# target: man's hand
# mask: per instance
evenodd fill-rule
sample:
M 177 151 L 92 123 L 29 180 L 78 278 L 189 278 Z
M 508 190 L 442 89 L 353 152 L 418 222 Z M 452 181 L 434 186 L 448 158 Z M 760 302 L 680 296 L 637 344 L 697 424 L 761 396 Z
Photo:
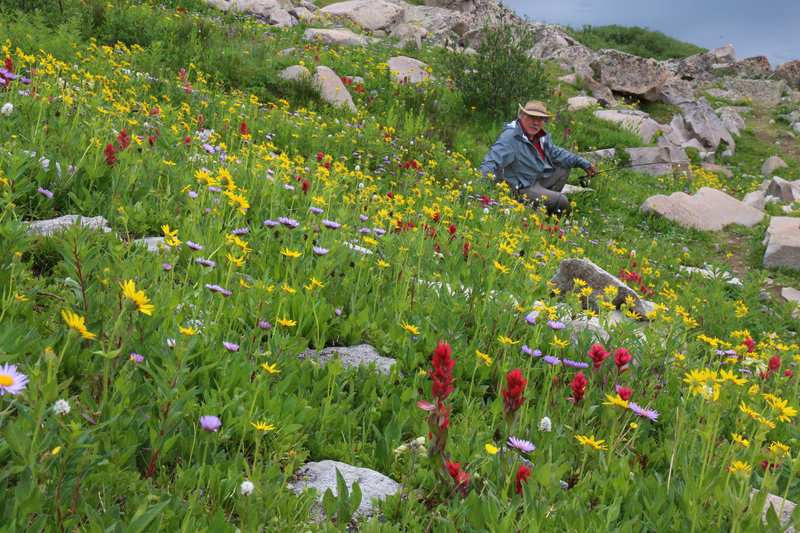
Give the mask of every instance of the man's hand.
M 591 165 L 591 166 L 586 169 L 585 170 L 586 173 L 588 177 L 592 178 L 596 176 L 597 174 L 597 170 L 594 164 Z

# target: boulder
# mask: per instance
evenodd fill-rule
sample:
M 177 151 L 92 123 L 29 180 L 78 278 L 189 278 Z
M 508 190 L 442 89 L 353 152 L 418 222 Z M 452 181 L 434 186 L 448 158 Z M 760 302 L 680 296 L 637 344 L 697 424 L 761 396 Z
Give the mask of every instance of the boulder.
M 363 365 L 369 365 L 375 362 L 376 370 L 381 373 L 388 375 L 392 366 L 396 363 L 394 359 L 381 356 L 377 349 L 370 345 L 366 344 L 360 344 L 348 347 L 330 347 L 324 348 L 318 352 L 313 349 L 309 349 L 297 354 L 297 358 L 302 360 L 306 359 L 318 361 L 322 366 L 332 359 L 339 358 L 344 368 L 357 367 Z
M 343 29 L 324 29 L 308 28 L 303 34 L 302 38 L 310 41 L 319 42 L 332 45 L 349 46 L 362 46 L 367 44 L 366 38 L 349 30 Z
M 313 82 L 319 91 L 322 99 L 336 106 L 342 106 L 348 108 L 351 112 L 356 113 L 357 109 L 352 99 L 351 95 L 335 71 L 326 66 L 318 66 L 315 71 L 313 78 Z
M 659 97 L 659 101 L 669 104 L 676 105 L 693 101 L 695 99 L 693 90 L 690 84 L 686 81 L 676 77 L 672 76 L 662 85 Z
M 781 290 L 781 296 L 788 302 L 792 302 L 795 304 L 795 308 L 792 313 L 792 318 L 800 318 L 800 290 L 790 287 L 783 287 Z
M 777 168 L 787 168 L 788 166 L 780 157 L 776 156 L 771 156 L 764 161 L 761 168 L 761 174 L 765 175 L 769 175 L 773 173 Z
M 764 218 L 764 213 L 755 208 L 751 207 L 719 190 L 706 187 L 702 187 L 692 196 L 682 192 L 675 192 L 669 196 L 661 195 L 656 195 L 647 199 L 640 208 L 640 211 L 669 219 L 685 227 L 692 227 L 705 231 L 718 231 L 730 224 L 741 224 L 747 227 L 751 227 L 759 223 Z
M 403 23 L 414 25 L 426 30 L 426 32 L 435 32 L 445 30 L 451 31 L 460 37 L 466 33 L 470 28 L 471 17 L 463 13 L 439 7 L 408 5 L 405 10 L 403 17 Z
M 266 20 L 271 24 L 275 26 L 287 28 L 293 26 L 297 23 L 297 19 L 288 11 L 284 9 L 276 9 L 270 13 Z
M 139 245 L 145 247 L 148 252 L 157 252 L 163 249 L 169 250 L 171 246 L 164 244 L 165 237 L 148 237 L 131 241 L 131 245 Z
M 422 38 L 428 34 L 428 30 L 423 27 L 408 23 L 401 23 L 394 28 L 390 34 L 390 36 L 399 40 L 398 47 L 401 48 L 406 48 L 411 43 L 413 43 L 415 49 L 421 49 L 422 45 Z
M 658 132 L 663 130 L 664 126 L 652 119 L 648 114 L 641 111 L 628 109 L 612 110 L 597 110 L 593 113 L 598 118 L 620 124 L 623 129 L 630 131 L 638 135 L 645 143 L 649 143 Z
M 685 79 L 694 79 L 698 78 L 711 69 L 712 65 L 727 64 L 734 63 L 737 61 L 733 45 L 729 44 L 707 52 L 693 55 L 678 61 L 675 66 L 676 73 L 681 77 Z
M 613 107 L 617 106 L 617 101 L 609 88 L 599 83 L 590 77 L 584 77 L 583 82 L 591 91 L 593 97 L 597 99 L 600 104 L 607 107 Z
M 793 182 L 789 182 L 777 176 L 769 180 L 765 189 L 765 195 L 776 197 L 780 202 L 791 203 L 800 199 L 800 181 Z
M 712 173 L 722 174 L 729 178 L 733 176 L 733 172 L 726 167 L 721 165 L 717 165 L 712 163 L 702 163 L 701 168 Z
M 689 160 L 684 150 L 680 148 L 673 148 L 665 146 L 657 147 L 643 147 L 625 148 L 631 158 L 630 166 L 641 172 L 656 176 L 670 174 L 677 168 L 688 168 Z
M 651 310 L 639 297 L 637 293 L 620 280 L 597 265 L 587 259 L 580 259 L 574 258 L 561 260 L 557 271 L 550 281 L 563 295 L 574 290 L 579 291 L 581 287 L 575 288 L 575 278 L 584 281 L 588 287 L 593 289 L 592 293 L 584 303 L 588 307 L 596 310 L 598 306 L 595 295 L 604 294 L 604 289 L 609 286 L 615 287 L 618 292 L 612 302 L 618 309 L 629 297 L 634 301 L 633 310 L 642 317 Z
M 767 521 L 767 515 L 771 507 L 778 517 L 779 522 L 781 526 L 786 526 L 791 522 L 796 504 L 790 501 L 786 500 L 780 496 L 768 493 L 762 512 L 762 520 L 766 525 Z M 795 533 L 795 527 L 792 525 L 785 529 L 779 529 L 784 533 Z M 759 493 L 759 489 L 751 489 L 750 496 L 751 499 Z
M 794 60 L 776 65 L 771 78 L 777 80 L 783 81 L 790 87 L 794 89 L 800 89 L 800 60 Z
M 568 72 L 576 72 L 581 79 L 594 77 L 594 72 L 591 65 L 595 52 L 587 47 L 578 44 L 567 47 L 553 50 L 548 57 L 542 58 L 558 63 L 562 70 Z
M 311 76 L 309 70 L 305 66 L 299 65 L 293 65 L 286 68 L 277 74 L 279 78 L 292 81 L 309 80 Z
M 325 493 L 329 488 L 334 496 L 338 496 L 336 471 L 338 470 L 347 485 L 348 493 L 352 492 L 353 483 L 357 483 L 362 495 L 361 501 L 355 513 L 356 518 L 364 519 L 373 516 L 374 512 L 373 500 L 384 500 L 387 496 L 395 494 L 400 490 L 400 484 L 388 477 L 376 471 L 366 468 L 355 467 L 346 463 L 328 460 L 313 462 L 303 465 L 293 476 L 294 481 L 290 482 L 287 487 L 298 495 L 308 488 L 317 489 L 317 502 L 312 509 L 312 521 L 318 522 L 325 519 L 321 503 Z
M 763 192 L 759 190 L 755 190 L 757 191 L 752 191 L 746 194 L 742 200 L 743 203 L 749 206 L 757 209 L 763 211 L 765 207 L 766 203 L 766 198 Z
M 746 100 L 770 106 L 777 106 L 783 94 L 787 87 L 786 83 L 780 80 L 760 80 L 729 78 L 724 78 L 722 89 L 712 89 L 707 92 L 713 96 L 726 98 L 730 100 L 737 101 Z
M 729 133 L 736 136 L 740 136 L 740 130 L 744 130 L 746 126 L 744 121 L 734 107 L 730 106 L 726 106 L 716 111 L 723 125 Z
M 684 103 L 679 106 L 683 113 L 683 126 L 688 134 L 686 138 L 696 138 L 710 151 L 715 152 L 722 142 L 727 142 L 730 149 L 735 149 L 735 142 L 732 137 L 706 99 L 702 97 L 694 102 Z
M 432 6 L 465 13 L 473 13 L 476 9 L 476 3 L 472 0 L 427 0 L 425 4 Z
M 598 101 L 595 97 L 581 96 L 574 96 L 576 97 L 569 98 L 567 102 L 567 109 L 572 110 L 578 110 L 594 108 L 597 105 Z
M 334 20 L 348 20 L 363 29 L 374 32 L 388 31 L 402 21 L 405 9 L 400 5 L 381 0 L 347 0 L 327 5 L 318 11 L 319 16 L 326 16 Z
M 595 79 L 615 92 L 633 96 L 649 101 L 657 101 L 661 92 L 661 88 L 670 76 L 669 70 L 661 63 L 653 59 L 639 57 L 616 50 L 605 49 L 598 52 L 591 64 Z
M 396 56 L 391 58 L 387 62 L 388 69 L 395 81 L 404 83 L 415 84 L 430 80 L 430 67 L 425 63 L 416 59 L 404 56 Z
M 316 20 L 317 16 L 313 11 L 304 6 L 298 6 L 290 9 L 289 12 L 291 14 L 299 21 L 308 23 L 312 23 Z
M 89 217 L 82 217 L 79 215 L 66 215 L 56 218 L 37 221 L 28 223 L 27 230 L 31 234 L 43 236 L 48 236 L 65 231 L 79 223 L 80 227 L 101 231 L 105 233 L 111 232 L 111 228 L 108 226 L 108 222 L 103 216 Z
M 570 44 L 566 37 L 558 32 L 549 32 L 537 41 L 533 48 L 527 52 L 530 57 L 538 59 L 550 58 L 558 51 L 562 49 L 567 48 Z
M 773 73 L 772 68 L 768 59 L 764 56 L 754 56 L 739 61 L 734 64 L 734 69 L 736 77 L 751 79 L 766 79 Z
M 579 82 L 579 78 L 577 74 L 578 73 L 573 72 L 573 73 L 558 77 L 558 81 L 573 85 L 577 84 Z

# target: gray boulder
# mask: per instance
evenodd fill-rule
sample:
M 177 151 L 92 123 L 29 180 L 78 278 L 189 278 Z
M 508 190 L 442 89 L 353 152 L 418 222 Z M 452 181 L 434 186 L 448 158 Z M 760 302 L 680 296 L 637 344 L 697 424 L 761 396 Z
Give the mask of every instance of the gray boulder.
M 765 196 L 772 196 L 776 198 L 781 202 L 790 203 L 800 199 L 800 181 L 796 182 L 789 182 L 779 177 L 776 176 L 771 178 L 766 185 L 765 192 Z
M 739 101 L 746 100 L 770 106 L 776 106 L 779 102 L 784 92 L 788 87 L 784 81 L 772 79 L 766 80 L 741 79 L 727 77 L 729 78 L 724 78 L 722 89 L 710 89 L 706 92 L 715 97 L 720 97 L 735 101 Z
M 764 192 L 758 190 L 752 191 L 746 194 L 742 200 L 743 203 L 749 206 L 757 209 L 763 211 L 765 207 L 766 203 L 766 198 Z
M 35 235 L 48 236 L 65 231 L 79 223 L 81 227 L 97 230 L 107 233 L 111 232 L 111 228 L 108 226 L 108 222 L 103 216 L 89 217 L 82 217 L 79 215 L 66 215 L 56 218 L 32 222 L 29 223 L 27 228 L 28 232 Z
M 631 158 L 630 166 L 641 172 L 656 176 L 671 174 L 677 169 L 687 169 L 690 162 L 685 152 L 682 148 L 675 148 L 664 146 L 656 147 L 643 147 L 625 148 Z
M 425 63 L 417 59 L 404 56 L 395 56 L 386 61 L 389 70 L 395 81 L 404 83 L 415 84 L 431 80 L 431 76 L 429 70 L 430 67 Z
M 769 175 L 773 173 L 776 169 L 781 168 L 787 168 L 788 166 L 780 157 L 776 156 L 771 156 L 764 161 L 761 168 L 761 174 L 765 175 Z
M 298 495 L 308 488 L 316 489 L 318 497 L 317 502 L 312 509 L 313 516 L 312 521 L 318 522 L 325 519 L 324 512 L 321 506 L 322 497 L 329 488 L 334 496 L 338 496 L 336 469 L 340 472 L 351 494 L 354 482 L 358 484 L 362 497 L 361 501 L 354 515 L 362 519 L 374 516 L 374 507 L 373 500 L 384 500 L 387 496 L 395 494 L 400 490 L 401 485 L 387 476 L 370 469 L 357 467 L 341 462 L 329 460 L 307 463 L 294 473 L 294 480 L 286 486 Z
M 348 20 L 363 29 L 375 32 L 389 32 L 394 26 L 402 21 L 405 9 L 403 6 L 382 0 L 345 0 L 347 1 L 334 3 L 324 7 L 317 12 L 321 16 L 326 16 L 335 21 Z
M 655 121 L 646 113 L 641 111 L 628 109 L 597 110 L 593 113 L 598 118 L 620 124 L 623 129 L 630 131 L 638 135 L 645 143 L 649 143 L 658 132 L 663 131 L 664 126 Z
M 587 259 L 579 259 L 575 258 L 562 260 L 557 271 L 550 281 L 563 294 L 581 289 L 575 287 L 575 278 L 584 281 L 588 287 L 593 289 L 592 294 L 583 302 L 585 306 L 594 309 L 598 308 L 596 295 L 604 293 L 604 289 L 609 286 L 615 287 L 618 291 L 612 303 L 618 308 L 625 303 L 628 297 L 634 301 L 633 310 L 642 317 L 652 309 L 645 305 L 636 292 L 619 279 Z
M 422 45 L 422 38 L 428 34 L 428 30 L 421 26 L 408 23 L 403 23 L 398 25 L 391 31 L 390 36 L 399 40 L 398 47 L 403 48 L 407 47 L 409 43 L 413 43 L 415 49 L 421 49 Z
M 726 106 L 716 111 L 724 127 L 733 135 L 740 136 L 740 131 L 746 129 L 746 124 L 734 107 L 730 106 Z
M 788 302 L 793 302 L 796 306 L 792 313 L 792 317 L 796 318 L 800 318 L 800 291 L 792 287 L 783 287 L 781 290 L 781 296 Z
M 403 23 L 414 25 L 427 31 L 425 33 L 446 30 L 451 31 L 459 37 L 465 34 L 470 28 L 471 17 L 463 13 L 439 7 L 408 5 L 405 10 L 403 17 Z
M 606 49 L 598 52 L 591 64 L 595 79 L 615 92 L 634 96 L 649 101 L 657 101 L 661 92 L 661 88 L 670 76 L 670 73 L 666 66 L 655 60 L 636 56 L 619 51 Z
M 349 30 L 343 29 L 322 29 L 308 28 L 304 33 L 302 37 L 306 40 L 332 45 L 351 46 L 362 46 L 367 44 L 366 38 Z
M 575 96 L 567 100 L 567 109 L 572 110 L 578 110 L 594 108 L 598 102 L 596 98 L 587 96 Z
M 617 106 L 617 101 L 610 89 L 606 86 L 599 83 L 590 77 L 584 77 L 583 82 L 591 91 L 593 97 L 597 99 L 600 104 L 607 107 L 613 107 Z
M 278 77 L 285 80 L 295 81 L 306 80 L 310 80 L 311 76 L 309 70 L 305 66 L 299 65 L 293 65 L 286 68 L 277 74 Z
M 672 76 L 661 86 L 661 92 L 659 96 L 659 101 L 669 104 L 677 105 L 695 100 L 694 93 L 691 85 L 685 80 Z
M 315 70 L 313 78 L 313 82 L 319 91 L 322 99 L 336 106 L 348 108 L 351 112 L 356 113 L 357 109 L 352 99 L 351 95 L 335 71 L 326 66 L 318 66 Z
M 344 368 L 356 367 L 375 363 L 377 369 L 380 373 L 388 375 L 392 367 L 395 363 L 395 359 L 385 357 L 381 356 L 377 349 L 370 345 L 366 344 L 360 344 L 348 347 L 330 347 L 324 348 L 318 352 L 313 349 L 309 349 L 303 352 L 297 353 L 297 358 L 302 360 L 306 359 L 318 361 L 322 366 L 330 360 L 338 357 L 341 363 Z
M 563 72 L 574 72 L 578 74 L 579 78 L 592 78 L 594 74 L 591 64 L 595 54 L 591 49 L 580 44 L 576 44 L 568 47 L 552 50 L 549 56 L 542 58 L 558 63 Z
M 685 79 L 693 79 L 700 78 L 712 68 L 712 65 L 731 64 L 737 61 L 733 45 L 729 44 L 707 52 L 693 55 L 682 59 L 677 62 L 674 67 L 676 74 Z
M 751 227 L 759 223 L 764 218 L 764 213 L 753 207 L 749 206 L 719 190 L 702 187 L 692 196 L 682 192 L 675 192 L 669 196 L 661 195 L 656 195 L 647 199 L 640 208 L 640 211 L 669 219 L 685 227 L 692 227 L 705 231 L 718 231 L 730 224 L 741 224 L 747 227 Z
M 800 60 L 794 60 L 776 65 L 773 72 L 772 79 L 783 81 L 790 87 L 794 89 L 800 89 Z
M 727 142 L 730 149 L 735 150 L 735 141 L 711 107 L 707 100 L 703 97 L 694 102 L 684 103 L 679 106 L 683 112 L 683 126 L 688 134 L 686 138 L 695 138 L 710 151 L 715 152 L 722 142 Z
M 786 526 L 791 522 L 796 504 L 790 501 L 786 500 L 780 496 L 768 493 L 762 512 L 762 520 L 766 525 L 767 521 L 767 515 L 771 507 L 778 517 L 781 526 Z M 787 529 L 780 529 L 785 533 L 795 533 L 795 527 L 790 525 Z M 759 493 L 759 489 L 751 489 L 750 496 L 751 500 Z

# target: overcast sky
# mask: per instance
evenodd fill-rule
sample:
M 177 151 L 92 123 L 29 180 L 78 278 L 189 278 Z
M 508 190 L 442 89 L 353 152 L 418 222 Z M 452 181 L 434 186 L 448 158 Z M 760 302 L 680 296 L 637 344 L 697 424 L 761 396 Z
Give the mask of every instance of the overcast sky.
M 800 0 L 657 0 L 528 0 L 505 0 L 501 2 L 522 17 L 528 16 L 531 20 L 553 24 L 569 25 L 577 29 L 587 24 L 594 26 L 608 25 L 637 26 L 659 31 L 676 39 L 710 49 L 732 43 L 738 59 L 760 55 L 766 56 L 773 67 L 777 64 L 800 58 Z

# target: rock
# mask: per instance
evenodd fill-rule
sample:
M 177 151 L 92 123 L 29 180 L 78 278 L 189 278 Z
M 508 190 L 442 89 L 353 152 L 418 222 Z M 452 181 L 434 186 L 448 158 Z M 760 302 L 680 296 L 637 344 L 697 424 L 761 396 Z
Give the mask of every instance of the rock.
M 309 70 L 305 66 L 299 65 L 292 65 L 277 74 L 278 77 L 285 80 L 295 81 L 306 80 L 310 80 L 311 76 Z
M 755 56 L 741 60 L 734 64 L 734 70 L 737 77 L 749 79 L 766 79 L 773 73 L 772 68 L 768 59 L 764 56 Z
M 373 346 L 366 344 L 360 344 L 348 347 L 330 347 L 324 348 L 317 353 L 313 348 L 297 354 L 298 359 L 306 359 L 318 361 L 322 366 L 332 359 L 339 358 L 344 368 L 357 367 L 363 365 L 369 365 L 375 362 L 376 370 L 381 373 L 388 375 L 392 366 L 395 364 L 395 359 L 384 357 Z
M 384 0 L 347 0 L 327 5 L 318 11 L 319 16 L 327 16 L 334 20 L 348 20 L 363 29 L 374 32 L 379 31 L 387 31 L 402 21 L 405 9 L 400 5 L 391 3 Z
M 781 296 L 788 302 L 792 302 L 795 304 L 795 308 L 792 313 L 792 318 L 800 318 L 800 290 L 790 287 L 783 287 L 781 290 Z
M 559 77 L 558 80 L 565 83 L 570 84 L 577 84 L 579 80 L 578 77 L 577 73 L 573 73 Z
M 643 147 L 625 148 L 631 158 L 630 166 L 637 171 L 646 173 L 655 176 L 659 176 L 672 173 L 677 167 L 688 167 L 690 161 L 682 148 L 658 147 Z
M 268 22 L 275 26 L 288 28 L 295 25 L 297 21 L 287 10 L 283 9 L 276 9 L 271 12 L 267 19 Z
M 79 215 L 66 215 L 52 219 L 30 222 L 28 225 L 28 232 L 36 235 L 49 236 L 55 233 L 66 231 L 80 220 L 80 226 L 86 228 L 97 230 L 107 233 L 111 232 L 111 228 L 108 226 L 108 222 L 103 216 L 89 217 L 82 217 Z
M 784 81 L 789 87 L 796 89 L 800 89 L 800 60 L 793 60 L 788 62 L 782 63 L 775 66 L 772 76 L 772 79 Z
M 762 520 L 766 525 L 767 521 L 767 515 L 771 506 L 778 517 L 781 526 L 785 526 L 790 523 L 796 504 L 781 497 L 773 494 L 768 493 L 762 513 Z M 785 533 L 795 533 L 795 526 L 790 526 L 786 529 L 780 529 Z M 750 496 L 751 499 L 759 493 L 759 489 L 751 489 Z
M 433 6 L 466 13 L 473 13 L 476 9 L 475 2 L 472 0 L 428 0 L 426 3 Z
M 402 23 L 395 27 L 390 34 L 390 37 L 397 38 L 399 42 L 398 45 L 399 48 L 405 48 L 410 43 L 414 43 L 415 49 L 421 49 L 422 44 L 421 41 L 422 37 L 428 34 L 428 30 L 423 27 L 407 23 Z
M 356 114 L 357 110 L 351 95 L 335 71 L 326 66 L 318 66 L 315 70 L 313 78 L 313 82 L 321 94 L 322 99 L 336 106 L 344 106 L 352 112 Z
M 563 71 L 570 72 L 574 71 L 577 75 L 578 79 L 589 78 L 593 78 L 594 72 L 591 67 L 591 63 L 594 57 L 594 51 L 580 44 L 575 45 L 553 51 L 549 57 L 543 58 L 558 63 L 560 67 Z
M 140 245 L 146 247 L 148 252 L 157 252 L 163 249 L 169 250 L 172 248 L 164 243 L 165 237 L 146 237 L 148 238 L 137 239 L 130 242 L 131 245 Z
M 570 44 L 566 37 L 558 32 L 550 32 L 538 40 L 532 49 L 527 52 L 530 57 L 538 59 L 549 58 L 559 50 L 566 48 L 571 45 Z
M 735 149 L 735 142 L 732 137 L 706 99 L 703 97 L 693 102 L 681 104 L 680 107 L 683 112 L 683 126 L 688 134 L 686 138 L 696 138 L 709 150 L 715 152 L 722 142 L 726 142 L 731 149 Z
M 711 69 L 712 65 L 716 65 L 736 62 L 736 57 L 733 45 L 729 44 L 728 45 L 703 53 L 693 55 L 678 61 L 675 67 L 676 74 L 685 79 L 696 79 L 701 77 Z
M 569 98 L 567 102 L 567 109 L 572 110 L 579 110 L 592 108 L 596 106 L 598 102 L 596 98 L 585 96 L 574 96 L 576 97 Z
M 694 267 L 682 265 L 679 265 L 679 270 L 691 274 L 698 274 L 707 279 L 717 280 L 718 279 L 732 285 L 740 287 L 744 284 L 739 279 L 727 272 L 714 270 L 713 266 L 705 264 L 703 268 Z
M 733 135 L 740 136 L 740 130 L 746 129 L 746 125 L 744 121 L 737 111 L 731 106 L 727 106 L 717 110 L 717 112 L 724 127 Z
M 788 168 L 788 166 L 780 157 L 776 156 L 771 156 L 764 161 L 761 168 L 761 174 L 768 176 L 778 168 Z
M 294 7 L 288 11 L 291 14 L 301 22 L 312 23 L 316 20 L 317 16 L 313 11 L 304 6 L 297 6 L 299 7 Z
M 648 114 L 641 111 L 627 109 L 615 110 L 595 110 L 594 115 L 599 118 L 620 124 L 623 129 L 630 131 L 638 135 L 645 143 L 649 143 L 658 132 L 663 131 L 664 126 L 652 119 Z
M 609 88 L 599 83 L 590 77 L 584 77 L 583 82 L 591 91 L 594 98 L 596 98 L 601 105 L 608 107 L 614 107 L 617 105 L 617 101 Z
M 676 105 L 683 103 L 694 101 L 694 93 L 690 84 L 686 81 L 673 76 L 668 79 L 661 87 L 661 92 L 659 96 L 659 101 L 669 104 Z
M 302 38 L 311 41 L 334 45 L 349 46 L 363 46 L 367 44 L 366 38 L 349 30 L 343 29 L 322 29 L 308 28 L 303 34 Z
M 605 49 L 598 52 L 591 64 L 595 78 L 615 92 L 633 96 L 649 101 L 657 101 L 661 92 L 661 88 L 670 76 L 669 70 L 662 64 L 656 60 L 639 57 L 616 50 Z
M 277 54 L 282 57 L 286 56 L 293 55 L 296 53 L 296 49 L 292 47 L 293 48 L 288 48 L 280 50 Z
M 403 17 L 403 22 L 423 29 L 428 33 L 446 30 L 452 32 L 459 37 L 465 34 L 470 28 L 471 17 L 463 13 L 439 7 L 429 6 L 425 6 L 407 5 Z
M 769 180 L 765 189 L 765 195 L 777 198 L 780 202 L 790 203 L 800 199 L 800 183 L 796 182 L 789 182 L 777 176 Z
M 718 231 L 730 224 L 738 223 L 750 228 L 758 223 L 764 218 L 764 213 L 741 202 L 721 191 L 703 186 L 692 196 L 682 192 L 675 192 L 669 196 L 661 195 L 652 196 L 646 200 L 640 208 L 640 211 L 669 219 L 685 227 L 692 227 L 705 231 Z
M 404 83 L 415 84 L 430 80 L 429 66 L 423 62 L 413 58 L 402 56 L 396 56 L 391 58 L 387 62 L 388 68 L 395 81 Z
M 716 96 L 723 97 L 733 101 L 746 100 L 770 106 L 777 106 L 783 94 L 787 87 L 786 83 L 780 80 L 756 80 L 732 78 L 725 78 L 723 84 L 723 90 L 708 90 L 709 94 Z
M 324 511 L 320 505 L 325 492 L 330 489 L 334 496 L 338 496 L 336 470 L 338 469 L 346 484 L 349 492 L 352 492 L 353 483 L 357 483 L 362 494 L 362 498 L 355 514 L 362 519 L 370 517 L 374 514 L 373 500 L 384 500 L 387 496 L 395 494 L 400 490 L 400 484 L 385 475 L 370 469 L 357 467 L 341 462 L 329 460 L 307 463 L 294 473 L 293 479 L 297 479 L 286 486 L 298 495 L 308 488 L 314 488 L 317 492 L 317 502 L 312 509 L 313 521 L 324 521 Z
M 616 149 L 612 148 L 607 149 L 603 149 L 587 152 L 582 152 L 578 154 L 596 164 L 606 163 L 614 159 L 616 153 Z
M 722 174 L 729 178 L 733 176 L 733 172 L 726 167 L 721 165 L 717 165 L 712 163 L 702 163 L 701 168 L 710 172 L 718 174 Z
M 767 247 L 764 257 L 763 262 L 765 268 L 787 267 L 791 269 L 800 270 L 800 219 L 793 217 L 772 217 L 763 242 Z
M 650 310 L 639 297 L 637 293 L 617 278 L 587 259 L 579 259 L 575 258 L 562 260 L 556 273 L 550 280 L 563 294 L 575 290 L 575 278 L 586 282 L 586 286 L 591 287 L 593 291 L 584 304 L 593 309 L 599 309 L 595 295 L 604 293 L 604 289 L 609 286 L 615 287 L 619 291 L 612 302 L 618 309 L 628 298 L 632 298 L 634 303 L 633 310 L 643 318 Z
M 757 190 L 746 194 L 743 199 L 742 202 L 747 205 L 755 208 L 763 212 L 766 204 L 766 199 L 764 194 L 761 190 Z

